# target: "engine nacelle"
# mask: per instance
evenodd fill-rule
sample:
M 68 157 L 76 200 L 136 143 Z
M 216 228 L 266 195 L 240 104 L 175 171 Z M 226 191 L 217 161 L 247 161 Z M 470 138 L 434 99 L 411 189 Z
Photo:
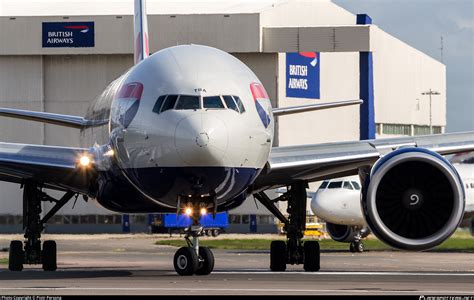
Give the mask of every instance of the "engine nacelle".
M 356 241 L 356 237 L 359 233 L 360 235 L 359 239 L 364 238 L 371 232 L 365 228 L 361 230 L 361 228 L 356 226 L 352 226 L 336 224 L 331 223 L 327 222 L 326 225 L 326 229 L 328 233 L 332 239 L 338 242 L 348 242 L 348 243 Z
M 465 203 L 465 195 L 461 178 L 453 166 L 439 154 L 422 148 L 403 148 L 390 153 L 379 160 L 372 169 L 363 189 L 362 205 L 364 217 L 371 231 L 382 241 L 393 247 L 408 250 L 425 250 L 437 246 L 451 236 L 461 222 L 463 216 Z

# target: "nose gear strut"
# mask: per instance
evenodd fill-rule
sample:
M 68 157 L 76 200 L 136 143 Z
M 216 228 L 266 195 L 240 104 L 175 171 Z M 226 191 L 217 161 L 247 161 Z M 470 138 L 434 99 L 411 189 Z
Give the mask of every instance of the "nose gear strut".
M 187 247 L 183 247 L 177 250 L 174 257 L 174 267 L 177 273 L 182 276 L 199 275 L 208 275 L 213 271 L 214 265 L 214 257 L 212 251 L 207 247 L 203 247 L 199 245 L 199 237 L 205 234 L 202 225 L 200 224 L 201 208 L 199 205 L 188 206 L 188 209 L 191 209 L 190 216 L 192 219 L 192 224 L 187 228 L 185 236 Z

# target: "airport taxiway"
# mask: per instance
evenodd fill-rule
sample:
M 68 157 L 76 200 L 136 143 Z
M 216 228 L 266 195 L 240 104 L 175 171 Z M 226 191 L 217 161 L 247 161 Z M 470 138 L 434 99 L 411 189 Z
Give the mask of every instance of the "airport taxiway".
M 79 236 L 66 235 L 54 237 L 58 244 L 58 272 L 42 272 L 38 266 L 27 267 L 21 272 L 9 272 L 5 265 L 0 265 L 0 295 L 10 295 L 15 294 L 34 295 L 101 294 L 114 295 L 165 294 L 169 295 L 188 294 L 309 294 L 313 295 L 326 294 L 387 294 L 474 295 L 474 253 L 431 252 L 421 253 L 411 253 L 395 251 L 369 251 L 358 254 L 352 254 L 348 252 L 322 252 L 321 257 L 321 271 L 316 273 L 304 273 L 301 266 L 289 266 L 287 272 L 275 273 L 269 271 L 269 251 L 253 251 L 213 250 L 216 260 L 215 271 L 209 276 L 180 277 L 173 271 L 172 258 L 177 248 L 166 246 L 158 246 L 153 243 L 158 237 L 146 235 L 119 235 Z M 2 235 L 0 239 L 0 248 L 6 248 L 12 236 Z M 0 252 L 0 258 L 7 257 L 7 252 Z

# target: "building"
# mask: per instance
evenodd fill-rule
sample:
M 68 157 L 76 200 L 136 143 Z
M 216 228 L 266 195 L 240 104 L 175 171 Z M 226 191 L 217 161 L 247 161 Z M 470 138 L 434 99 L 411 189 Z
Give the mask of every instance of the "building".
M 306 144 L 430 133 L 430 124 L 434 133 L 443 132 L 446 125 L 446 70 L 443 64 L 390 35 L 374 25 L 369 16 L 352 14 L 328 0 L 261 0 L 196 1 L 148 0 L 147 5 L 151 53 L 175 45 L 192 43 L 213 46 L 233 54 L 249 66 L 263 82 L 274 106 L 281 107 L 313 103 L 354 99 L 364 99 L 364 105 L 280 117 L 276 123 L 275 146 Z M 111 81 L 133 65 L 132 43 L 133 29 L 133 1 L 77 0 L 62 2 L 47 0 L 5 0 L 0 3 L 0 106 L 77 115 L 83 115 L 89 105 Z M 75 146 L 91 146 L 81 141 L 81 133 L 74 129 L 4 118 L 0 118 L 0 140 L 9 142 Z M 122 218 L 104 209 L 78 199 L 73 210 L 71 204 L 60 211 L 47 230 L 56 231 L 122 231 Z M 0 182 L 0 232 L 21 230 L 22 195 L 18 185 Z M 252 198 L 247 205 L 232 212 L 241 223 L 233 227 L 245 228 L 246 222 L 256 214 L 268 216 L 266 209 L 255 212 Z M 146 216 L 131 216 L 132 230 L 146 230 Z M 72 30 L 79 30 L 83 37 L 69 40 Z M 441 94 L 430 97 L 422 93 L 433 89 Z M 51 206 L 45 202 L 45 209 Z

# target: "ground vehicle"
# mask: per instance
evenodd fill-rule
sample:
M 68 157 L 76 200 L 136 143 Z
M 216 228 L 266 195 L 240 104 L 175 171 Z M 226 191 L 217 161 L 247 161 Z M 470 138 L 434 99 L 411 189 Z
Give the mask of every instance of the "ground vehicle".
M 187 228 L 192 224 L 192 218 L 184 214 L 176 215 L 178 214 L 164 214 L 161 222 L 160 226 L 157 226 L 158 232 L 166 232 L 171 234 L 174 233 L 184 233 Z M 228 228 L 229 224 L 227 212 L 216 213 L 215 219 L 211 213 L 200 217 L 200 223 L 203 227 L 202 234 L 206 234 L 208 236 L 217 236 Z

